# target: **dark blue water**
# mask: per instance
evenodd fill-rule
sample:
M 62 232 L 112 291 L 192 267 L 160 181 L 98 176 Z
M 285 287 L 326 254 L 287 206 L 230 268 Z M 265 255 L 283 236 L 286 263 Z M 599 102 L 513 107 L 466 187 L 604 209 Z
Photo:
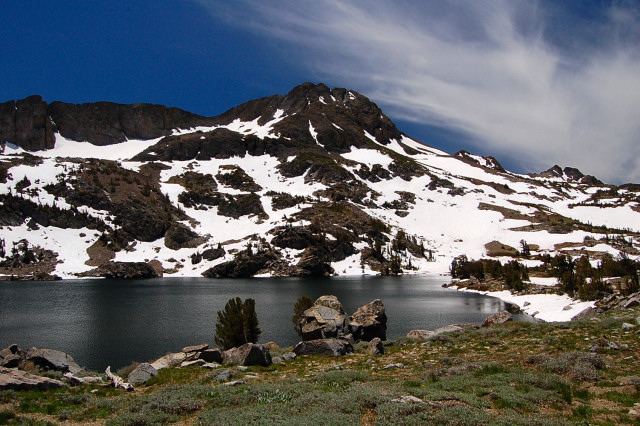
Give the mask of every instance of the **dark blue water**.
M 0 349 L 15 342 L 23 348 L 34 347 L 57 349 L 69 353 L 80 365 L 102 371 L 108 364 L 117 369 L 134 361 L 140 362 L 152 360 L 168 352 L 178 351 L 185 346 L 213 342 L 217 313 L 231 297 L 254 298 L 262 332 L 260 342 L 276 341 L 282 347 L 293 345 L 299 340 L 292 326 L 293 307 L 299 296 L 308 295 L 314 299 L 325 294 L 337 295 L 349 315 L 372 299 L 380 298 L 385 305 L 388 318 L 387 338 L 392 339 L 405 335 L 411 329 L 433 329 L 453 323 L 479 323 L 488 315 L 506 308 L 504 303 L 497 299 L 473 293 L 466 293 L 440 287 L 448 277 L 404 276 L 400 277 L 355 277 L 312 279 L 290 278 L 274 278 L 239 280 L 213 280 L 201 278 L 172 278 L 132 281 L 104 280 L 75 280 L 52 282 L 0 282 Z

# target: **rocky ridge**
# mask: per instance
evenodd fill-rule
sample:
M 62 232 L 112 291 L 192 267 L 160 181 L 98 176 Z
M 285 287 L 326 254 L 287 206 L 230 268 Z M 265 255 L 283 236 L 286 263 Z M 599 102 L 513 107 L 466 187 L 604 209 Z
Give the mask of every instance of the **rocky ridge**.
M 216 117 L 202 117 L 173 108 L 145 104 L 123 105 L 105 103 L 75 105 L 56 102 L 48 104 L 37 96 L 0 104 L 0 247 L 0 273 L 5 279 L 92 276 L 131 278 L 167 276 L 247 277 L 252 276 L 326 276 L 334 274 L 393 274 L 423 272 L 446 273 L 453 258 L 464 253 L 471 258 L 520 256 L 519 251 L 494 251 L 489 244 L 515 248 L 524 239 L 533 248 L 529 262 L 565 251 L 568 244 L 596 259 L 604 253 L 638 256 L 640 193 L 636 185 L 611 186 L 571 168 L 555 167 L 539 175 L 519 175 L 506 171 L 496 159 L 462 151 L 453 156 L 407 137 L 372 101 L 355 91 L 305 83 L 284 94 L 247 102 Z M 37 253 L 35 261 L 24 253 Z

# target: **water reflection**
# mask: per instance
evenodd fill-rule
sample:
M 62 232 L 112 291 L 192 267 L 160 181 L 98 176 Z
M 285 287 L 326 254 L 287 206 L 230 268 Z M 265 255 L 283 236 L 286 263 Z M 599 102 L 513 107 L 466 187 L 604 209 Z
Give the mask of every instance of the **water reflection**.
M 69 353 L 83 365 L 95 369 L 103 369 L 110 364 L 116 369 L 133 361 L 145 361 L 185 346 L 204 342 L 213 343 L 216 315 L 230 297 L 254 298 L 262 332 L 260 342 L 275 341 L 283 346 L 294 345 L 298 339 L 291 322 L 294 304 L 299 297 L 307 295 L 315 299 L 324 294 L 334 294 L 340 299 L 348 313 L 378 297 L 384 302 L 389 320 L 387 335 L 391 339 L 404 335 L 412 329 L 432 329 L 454 323 L 479 323 L 489 314 L 504 309 L 504 304 L 497 299 L 477 294 L 459 292 L 440 287 L 448 279 L 444 277 L 407 276 L 403 277 L 350 277 L 315 279 L 288 278 L 237 280 L 209 280 L 200 278 L 151 280 L 147 281 L 83 280 L 50 283 L 10 282 L 0 283 L 0 348 L 15 342 L 24 347 L 33 346 L 55 348 Z

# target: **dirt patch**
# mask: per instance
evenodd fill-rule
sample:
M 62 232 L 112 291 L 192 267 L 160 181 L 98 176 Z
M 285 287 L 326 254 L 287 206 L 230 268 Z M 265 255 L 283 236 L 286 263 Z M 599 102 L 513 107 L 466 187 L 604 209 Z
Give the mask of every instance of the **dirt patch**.
M 491 257 L 506 256 L 518 256 L 519 254 L 518 250 L 508 245 L 501 243 L 498 241 L 493 241 L 484 245 L 487 251 L 487 255 Z
M 115 258 L 115 252 L 107 247 L 101 240 L 97 240 L 94 244 L 87 248 L 86 252 L 89 256 L 89 260 L 84 263 L 88 266 L 96 267 L 101 265 Z

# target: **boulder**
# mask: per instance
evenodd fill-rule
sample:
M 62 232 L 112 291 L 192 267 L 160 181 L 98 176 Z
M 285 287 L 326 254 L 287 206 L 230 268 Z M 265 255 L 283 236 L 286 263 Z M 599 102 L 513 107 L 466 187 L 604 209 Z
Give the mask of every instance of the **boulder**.
M 191 360 L 182 362 L 180 365 L 180 367 L 186 367 L 194 365 L 199 365 L 203 366 L 208 363 L 201 359 L 194 359 L 196 360 Z
M 72 357 L 65 353 L 60 351 L 49 349 L 30 348 L 26 353 L 22 362 L 21 363 L 20 368 L 24 370 L 39 369 L 54 370 L 64 372 L 69 372 L 75 375 L 83 369 L 74 361 Z
M 237 348 L 232 348 L 223 352 L 223 363 L 226 364 L 250 366 L 251 365 L 258 365 L 267 366 L 272 363 L 271 355 L 268 349 L 262 345 L 250 343 L 247 343 Z
M 297 355 L 293 352 L 287 352 L 283 354 L 282 357 L 285 361 L 292 361 L 296 359 L 297 357 Z
M 206 349 L 201 352 L 200 353 L 198 358 L 208 363 L 213 363 L 213 362 L 221 364 L 223 361 L 223 356 L 219 349 L 215 348 L 213 349 Z
M 332 338 L 336 338 L 348 333 L 347 316 L 341 304 L 335 296 L 321 296 L 315 301 L 313 306 L 304 312 L 299 322 L 302 332 L 302 337 L 304 341 Z
M 141 363 L 129 374 L 127 379 L 130 384 L 134 385 L 147 382 L 150 379 L 158 374 L 158 371 L 151 364 L 147 363 Z
M 63 382 L 45 377 L 38 376 L 16 369 L 0 367 L 0 390 L 26 390 L 33 389 L 44 390 L 63 387 L 65 386 Z
M 353 347 L 349 342 L 341 339 L 329 338 L 331 339 L 319 339 L 299 342 L 294 348 L 293 352 L 297 355 L 324 355 L 341 356 L 353 352 Z
M 512 314 L 506 311 L 501 311 L 492 315 L 491 315 L 485 319 L 481 326 L 482 327 L 486 327 L 505 323 L 513 320 Z
M 218 381 L 219 382 L 223 382 L 228 380 L 232 377 L 233 373 L 231 369 L 225 369 L 219 372 L 215 372 L 214 380 Z
M 376 337 L 369 342 L 366 352 L 369 355 L 373 356 L 380 355 L 385 353 L 385 349 L 383 344 L 380 338 Z
M 630 299 L 624 303 L 624 308 L 628 308 L 627 309 L 635 307 L 639 305 L 640 305 L 640 297 L 639 297 L 630 298 Z
M 380 299 L 376 299 L 357 309 L 355 313 L 349 318 L 349 328 L 353 336 L 356 341 L 370 341 L 375 338 L 386 340 L 386 328 L 387 318 L 384 306 Z
M 182 352 L 186 353 L 197 352 L 201 352 L 208 349 L 210 345 L 206 344 L 202 344 L 198 345 L 183 347 Z
M 413 330 L 408 333 L 407 337 L 420 340 L 427 340 L 437 336 L 444 333 L 454 332 L 463 330 L 463 328 L 459 326 L 453 325 L 447 325 L 449 326 L 442 327 L 435 330 Z
M 407 335 L 407 337 L 418 340 L 427 340 L 435 336 L 435 332 L 431 330 L 411 330 Z
M 0 366 L 10 368 L 18 368 L 22 359 L 20 355 L 18 354 L 9 354 L 0 360 Z
M 22 350 L 15 344 L 13 344 L 8 347 L 0 351 L 0 366 L 10 368 L 17 368 L 22 358 L 21 359 Z
M 183 351 L 178 353 L 170 353 L 158 359 L 150 364 L 157 370 L 165 368 L 172 367 L 176 366 L 180 364 L 185 360 L 187 356 Z

